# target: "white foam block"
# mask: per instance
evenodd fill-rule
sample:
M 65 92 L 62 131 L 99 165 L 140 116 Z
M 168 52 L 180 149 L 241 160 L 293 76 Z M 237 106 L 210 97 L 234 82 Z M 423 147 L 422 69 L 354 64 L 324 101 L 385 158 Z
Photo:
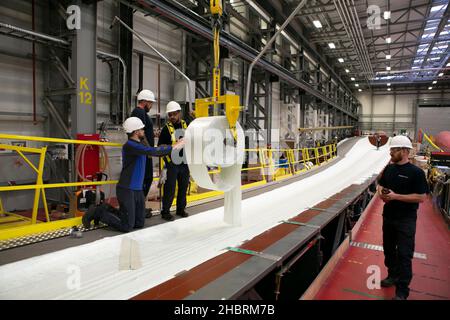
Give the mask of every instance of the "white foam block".
M 204 117 L 195 119 L 188 127 L 185 134 L 186 142 L 185 152 L 190 171 L 190 175 L 199 186 L 212 190 L 224 191 L 224 222 L 236 227 L 242 225 L 241 209 L 242 193 L 241 188 L 241 170 L 244 157 L 244 152 L 245 138 L 244 133 L 239 123 L 236 124 L 237 138 L 236 146 L 233 139 L 226 116 L 215 116 L 213 117 Z M 208 173 L 209 167 L 221 167 L 220 171 L 216 176 L 215 182 Z

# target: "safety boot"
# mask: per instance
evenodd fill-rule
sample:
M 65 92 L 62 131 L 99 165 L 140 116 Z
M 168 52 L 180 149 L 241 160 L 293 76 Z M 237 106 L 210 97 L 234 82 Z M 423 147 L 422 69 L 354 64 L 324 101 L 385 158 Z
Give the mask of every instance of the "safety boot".
M 381 287 L 389 287 L 393 286 L 397 283 L 398 279 L 393 277 L 388 276 L 380 282 Z

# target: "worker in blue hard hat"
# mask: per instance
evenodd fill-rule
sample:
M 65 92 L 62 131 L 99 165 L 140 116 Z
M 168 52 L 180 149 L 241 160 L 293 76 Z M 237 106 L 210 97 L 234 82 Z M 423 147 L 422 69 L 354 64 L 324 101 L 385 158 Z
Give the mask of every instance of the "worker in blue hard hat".
M 83 216 L 82 221 L 85 228 L 89 228 L 92 220 L 100 221 L 122 232 L 128 232 L 135 228 L 143 228 L 145 219 L 144 217 L 145 203 L 143 191 L 142 193 L 147 156 L 165 156 L 170 154 L 173 149 L 181 149 L 184 145 L 184 141 L 180 140 L 171 146 L 165 146 L 157 147 L 145 146 L 142 142 L 145 136 L 144 129 L 145 126 L 139 118 L 135 117 L 130 117 L 123 123 L 123 127 L 128 136 L 128 141 L 122 146 L 122 169 L 116 189 L 116 193 L 119 204 L 119 210 L 115 210 L 107 205 L 102 205 L 95 208 L 90 208 L 87 213 Z
M 154 147 L 155 142 L 154 135 L 153 122 L 148 114 L 150 111 L 154 102 L 156 101 L 154 93 L 148 89 L 144 89 L 139 92 L 137 96 L 137 106 L 133 110 L 130 117 L 137 117 L 143 122 L 144 126 L 145 138 L 143 142 L 146 146 Z M 146 167 L 145 172 L 143 183 L 143 193 L 146 200 L 153 181 L 153 165 L 152 156 L 148 156 L 146 163 Z M 150 218 L 152 215 L 150 207 L 146 214 L 146 218 Z
M 380 197 L 385 203 L 383 209 L 383 248 L 388 276 L 380 282 L 382 287 L 396 286 L 395 300 L 406 300 L 409 295 L 409 285 L 413 277 L 412 264 L 415 242 L 417 211 L 419 204 L 424 201 L 429 190 L 424 171 L 409 162 L 409 153 L 412 148 L 412 144 L 408 137 L 400 135 L 392 138 L 390 145 L 391 160 L 382 173 L 378 183 L 378 192 Z

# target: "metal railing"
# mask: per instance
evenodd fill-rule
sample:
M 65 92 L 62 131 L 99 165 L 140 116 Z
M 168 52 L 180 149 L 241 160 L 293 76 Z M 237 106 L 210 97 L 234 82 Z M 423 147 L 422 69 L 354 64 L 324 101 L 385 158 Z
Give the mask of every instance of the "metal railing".
M 8 239 L 25 235 L 55 230 L 66 227 L 76 226 L 81 224 L 81 217 L 77 217 L 60 221 L 50 221 L 50 217 L 45 190 L 50 188 L 81 187 L 117 184 L 117 180 L 97 181 L 90 181 L 59 183 L 44 183 L 43 178 L 45 160 L 45 156 L 47 151 L 47 146 L 36 148 L 17 146 L 13 146 L 6 144 L 0 144 L 0 149 L 10 150 L 15 152 L 35 171 L 37 175 L 35 184 L 18 185 L 0 186 L 0 193 L 3 192 L 25 190 L 35 190 L 33 205 L 31 215 L 31 219 L 17 214 L 11 213 L 6 211 L 3 205 L 0 196 L 0 222 L 5 222 L 1 225 L 0 232 L 0 240 Z M 41 137 L 0 134 L 0 139 L 42 142 L 101 146 L 120 147 L 123 145 L 116 143 L 65 139 Z M 37 219 L 38 215 L 40 199 L 42 199 L 46 222 L 42 223 Z M 36 167 L 24 153 L 31 153 L 39 155 L 39 161 Z
M 243 190 L 258 186 L 261 186 L 273 181 L 277 181 L 294 176 L 319 166 L 329 161 L 337 156 L 337 144 L 331 144 L 312 148 L 284 149 L 271 149 L 267 148 L 245 149 L 246 155 L 245 159 L 249 159 L 252 152 L 255 155 L 256 161 L 244 164 L 241 170 L 243 183 L 241 189 Z M 222 195 L 224 193 L 220 191 L 206 191 L 206 192 L 186 195 L 188 203 Z M 208 171 L 212 175 L 220 172 L 220 167 Z M 285 154 L 285 158 L 281 163 L 279 159 L 279 154 Z M 254 171 L 258 173 L 250 175 Z M 175 198 L 174 204 L 177 202 Z

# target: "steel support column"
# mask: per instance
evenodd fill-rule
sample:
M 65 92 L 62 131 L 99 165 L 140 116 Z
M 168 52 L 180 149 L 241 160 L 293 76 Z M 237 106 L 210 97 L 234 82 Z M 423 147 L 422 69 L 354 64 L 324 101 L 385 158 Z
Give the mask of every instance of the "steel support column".
M 84 1 L 76 0 L 72 3 L 79 6 L 81 10 L 81 28 L 74 31 L 72 42 L 72 77 L 76 83 L 76 95 L 73 95 L 71 100 L 71 134 L 74 139 L 78 133 L 92 134 L 96 132 L 96 63 L 97 55 L 96 50 L 97 34 L 96 30 L 97 22 L 97 2 L 86 4 Z
M 392 133 L 394 133 L 396 128 L 395 129 L 396 113 L 397 112 L 396 109 L 397 109 L 396 106 L 396 94 L 394 90 L 394 97 L 393 114 L 393 122 Z
M 265 107 L 266 111 L 265 124 L 265 128 L 267 132 L 267 144 L 273 145 L 272 144 L 272 134 L 271 136 L 272 122 L 272 83 L 270 80 L 270 74 L 266 72 L 265 77 Z M 280 138 L 278 137 L 277 141 Z

